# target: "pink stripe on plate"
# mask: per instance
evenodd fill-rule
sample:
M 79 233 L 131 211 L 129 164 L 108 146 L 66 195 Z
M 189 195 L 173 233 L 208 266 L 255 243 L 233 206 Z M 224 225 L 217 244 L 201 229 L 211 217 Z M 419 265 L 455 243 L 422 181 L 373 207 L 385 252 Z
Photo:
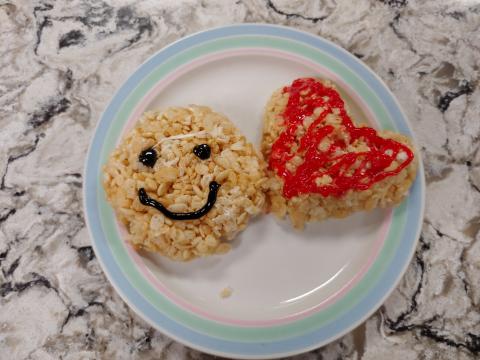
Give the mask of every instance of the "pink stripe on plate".
M 393 210 L 390 210 L 383 224 L 378 238 L 375 242 L 373 251 L 359 272 L 346 284 L 340 289 L 322 302 L 311 308 L 285 317 L 265 320 L 246 320 L 223 317 L 205 311 L 193 305 L 170 290 L 150 271 L 139 255 L 130 245 L 124 244 L 141 274 L 151 283 L 158 292 L 178 306 L 192 313 L 204 318 L 218 322 L 237 326 L 250 327 L 265 327 L 289 323 L 306 317 L 319 311 L 345 295 L 354 285 L 358 283 L 368 270 L 381 250 L 393 218 Z M 137 106 L 129 117 L 122 134 L 131 129 L 154 98 L 168 86 L 180 77 L 206 63 L 235 56 L 262 55 L 285 59 L 302 64 L 316 72 L 324 74 L 343 88 L 352 99 L 356 102 L 367 117 L 373 121 L 374 125 L 378 125 L 378 121 L 363 100 L 354 92 L 349 90 L 349 86 L 334 73 L 308 59 L 287 52 L 266 48 L 244 48 L 240 49 L 229 50 L 206 55 L 182 66 L 162 79 L 151 89 Z M 125 229 L 117 222 L 119 232 L 125 239 Z

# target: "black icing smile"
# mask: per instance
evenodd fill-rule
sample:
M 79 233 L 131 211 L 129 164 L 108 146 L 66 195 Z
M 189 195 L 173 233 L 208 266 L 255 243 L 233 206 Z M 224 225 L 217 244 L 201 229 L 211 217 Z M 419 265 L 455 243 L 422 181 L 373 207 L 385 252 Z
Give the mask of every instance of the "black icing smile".
M 207 201 L 203 207 L 196 211 L 184 213 L 172 212 L 169 210 L 159 202 L 148 196 L 144 188 L 140 188 L 138 191 L 139 202 L 144 205 L 153 207 L 172 220 L 189 220 L 198 219 L 207 214 L 213 207 L 216 201 L 218 190 L 220 186 L 217 182 L 213 181 L 209 185 L 209 192 Z M 152 147 L 141 152 L 138 159 L 142 164 L 148 167 L 153 168 L 158 158 L 158 155 L 155 149 Z M 211 154 L 211 150 L 209 144 L 201 144 L 194 147 L 193 152 L 196 156 L 202 160 L 207 160 Z
M 215 203 L 218 191 L 220 184 L 214 181 L 211 181 L 209 187 L 209 192 L 208 196 L 207 201 L 203 207 L 193 212 L 180 213 L 176 212 L 171 212 L 164 206 L 159 202 L 155 200 L 148 196 L 144 188 L 140 188 L 138 192 L 139 200 L 143 205 L 153 207 L 158 210 L 167 217 L 173 220 L 191 220 L 198 219 L 207 214 L 213 207 Z

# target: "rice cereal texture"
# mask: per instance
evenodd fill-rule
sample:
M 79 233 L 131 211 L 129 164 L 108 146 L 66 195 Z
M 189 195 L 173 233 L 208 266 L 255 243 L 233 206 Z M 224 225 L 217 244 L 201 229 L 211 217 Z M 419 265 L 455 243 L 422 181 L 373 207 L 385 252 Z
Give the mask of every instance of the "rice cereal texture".
M 271 170 L 268 170 L 270 179 L 268 184 L 267 199 L 269 210 L 281 219 L 287 216 L 291 219 L 293 226 L 298 229 L 302 229 L 307 222 L 323 220 L 329 218 L 343 218 L 356 211 L 371 210 L 377 207 L 388 207 L 400 203 L 406 195 L 416 176 L 417 161 L 415 156 L 414 160 L 398 174 L 384 179 L 372 185 L 369 189 L 360 191 L 350 189 L 341 197 L 325 196 L 318 194 L 304 194 L 287 199 L 282 194 L 284 180 Z M 271 152 L 272 145 L 285 128 L 283 115 L 289 99 L 289 92 L 284 92 L 283 88 L 274 92 L 266 106 L 264 117 L 262 144 L 262 152 L 267 162 Z M 340 125 L 342 121 L 335 111 L 326 117 L 324 125 L 332 125 L 336 128 L 333 136 L 341 137 L 345 136 Z M 408 137 L 387 130 L 377 132 L 382 138 L 390 138 L 407 146 L 413 151 L 412 145 Z M 296 135 L 298 143 L 308 127 L 321 112 L 322 108 L 317 108 L 312 115 L 305 118 Z M 369 149 L 360 138 L 348 146 L 348 152 L 361 152 Z M 294 172 L 296 167 L 304 161 L 301 154 L 292 158 L 287 165 L 288 170 Z M 394 169 L 404 160 L 405 153 L 400 153 L 387 170 Z M 327 184 L 333 180 L 327 176 L 315 179 L 317 185 Z M 332 83 L 325 80 L 321 80 L 323 84 L 329 87 L 335 87 Z
M 250 218 L 262 212 L 266 203 L 264 190 L 266 186 L 265 165 L 253 148 L 226 117 L 201 106 L 191 106 L 187 108 L 169 108 L 162 112 L 146 112 L 133 129 L 127 133 L 120 144 L 113 152 L 104 168 L 104 187 L 106 195 L 118 218 L 128 230 L 128 241 L 136 248 L 160 253 L 174 260 L 186 261 L 196 257 L 227 252 L 231 247 L 229 241 L 240 231 L 246 227 Z M 161 203 L 171 212 L 193 212 L 205 205 L 211 180 L 220 184 L 215 205 L 205 216 L 195 220 L 171 220 L 153 207 L 141 205 L 138 196 L 138 190 L 143 187 L 149 196 Z M 159 156 L 152 169 L 139 162 L 139 153 L 153 146 Z M 211 149 L 210 159 L 200 160 L 193 152 L 194 146 L 207 143 Z

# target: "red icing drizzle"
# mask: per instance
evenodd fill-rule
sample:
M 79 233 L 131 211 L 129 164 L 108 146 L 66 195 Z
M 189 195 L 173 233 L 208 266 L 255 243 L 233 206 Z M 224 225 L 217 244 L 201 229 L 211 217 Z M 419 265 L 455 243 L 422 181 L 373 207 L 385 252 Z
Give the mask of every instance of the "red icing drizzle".
M 325 196 L 332 195 L 338 197 L 351 189 L 359 191 L 367 189 L 375 183 L 387 177 L 396 175 L 413 160 L 414 154 L 408 147 L 396 141 L 380 137 L 375 129 L 368 127 L 356 127 L 344 108 L 344 103 L 337 91 L 312 78 L 302 78 L 294 81 L 289 87 L 285 87 L 283 91 L 289 93 L 288 103 L 283 114 L 285 129 L 273 144 L 268 166 L 284 179 L 283 194 L 287 199 L 302 194 L 316 193 Z M 313 115 L 314 111 L 318 106 L 324 109 L 313 121 L 299 141 L 295 135 L 299 126 L 303 126 L 303 121 L 305 117 Z M 338 130 L 345 134 L 345 138 L 339 135 L 334 126 L 325 123 L 325 119 L 328 115 L 333 113 L 334 109 L 338 109 L 341 120 Z M 362 139 L 370 150 L 361 152 L 348 152 L 347 147 L 358 139 Z M 295 155 L 300 155 L 304 160 L 293 172 L 288 169 L 286 165 Z M 387 170 L 400 152 L 405 152 L 405 158 L 396 168 Z M 329 183 L 317 185 L 315 179 L 327 175 L 332 179 Z M 325 139 L 326 143 L 319 148 L 319 144 Z M 296 143 L 297 151 L 291 148 Z

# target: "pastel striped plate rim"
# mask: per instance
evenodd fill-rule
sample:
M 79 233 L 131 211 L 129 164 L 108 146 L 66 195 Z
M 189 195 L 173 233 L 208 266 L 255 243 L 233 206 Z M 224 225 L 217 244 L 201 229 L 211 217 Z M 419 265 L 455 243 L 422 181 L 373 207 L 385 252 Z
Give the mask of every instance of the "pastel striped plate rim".
M 422 163 L 409 198 L 394 211 L 392 224 L 380 253 L 361 281 L 334 303 L 306 317 L 284 324 L 269 326 L 241 326 L 216 322 L 182 308 L 160 294 L 150 282 L 140 273 L 119 236 L 111 210 L 105 202 L 103 191 L 100 185 L 101 167 L 108 152 L 112 149 L 129 117 L 141 98 L 158 80 L 154 76 L 155 71 L 163 72 L 164 77 L 182 64 L 190 62 L 202 55 L 195 52 L 201 49 L 207 53 L 218 52 L 233 48 L 235 40 L 237 49 L 259 47 L 277 49 L 303 57 L 328 68 L 359 94 L 380 123 L 380 127 L 394 129 L 413 137 L 410 127 L 396 100 L 380 79 L 361 62 L 344 50 L 321 38 L 302 32 L 278 26 L 246 24 L 218 28 L 195 34 L 176 42 L 153 56 L 131 75 L 114 96 L 99 122 L 90 146 L 85 167 L 84 190 L 85 214 L 96 254 L 108 278 L 125 301 L 142 317 L 163 332 L 175 339 L 195 348 L 218 355 L 247 358 L 261 357 L 266 358 L 291 355 L 321 346 L 351 330 L 378 308 L 399 281 L 413 254 L 422 222 L 424 202 L 424 179 Z

